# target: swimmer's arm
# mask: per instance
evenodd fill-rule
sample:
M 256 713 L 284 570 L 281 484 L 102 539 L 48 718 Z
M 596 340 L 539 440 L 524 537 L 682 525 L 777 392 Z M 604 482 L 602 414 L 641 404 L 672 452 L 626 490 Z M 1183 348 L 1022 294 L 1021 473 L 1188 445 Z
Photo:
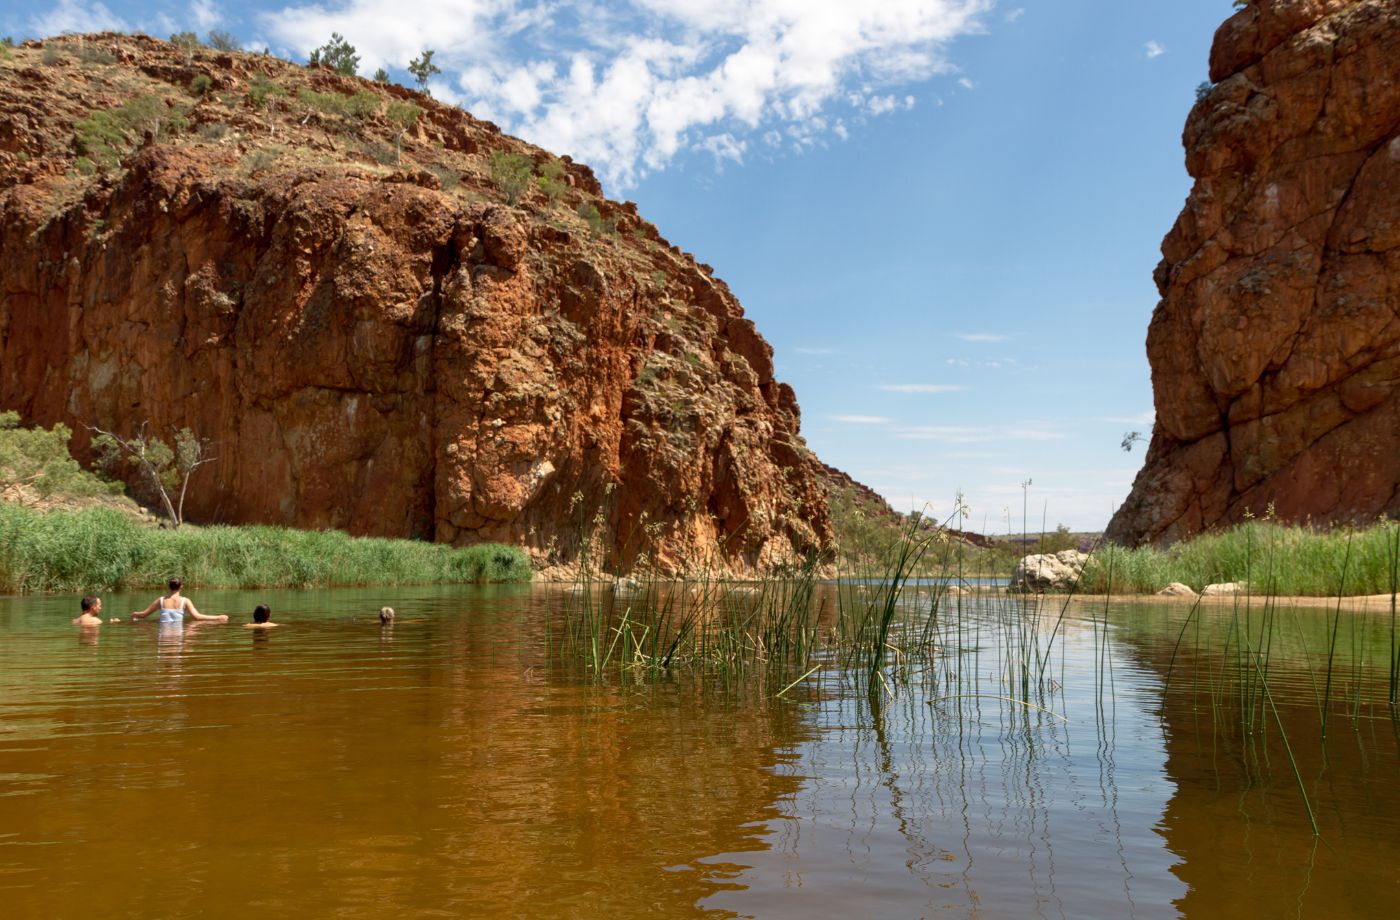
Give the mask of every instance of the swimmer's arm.
M 159 599 L 152 601 L 150 605 L 144 610 L 139 612 L 133 612 L 131 616 L 132 621 L 145 618 L 155 611 L 159 604 Z
M 196 608 L 192 601 L 185 599 L 185 608 L 196 621 L 210 622 L 227 623 L 228 619 L 227 615 L 221 615 L 213 616 L 201 614 Z

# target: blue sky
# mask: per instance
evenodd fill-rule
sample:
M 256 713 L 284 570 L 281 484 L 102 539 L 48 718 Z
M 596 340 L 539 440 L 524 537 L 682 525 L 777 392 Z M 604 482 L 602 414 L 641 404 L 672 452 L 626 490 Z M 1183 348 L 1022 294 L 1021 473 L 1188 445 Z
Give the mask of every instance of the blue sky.
M 1127 493 L 1143 454 L 1118 447 L 1125 430 L 1150 430 L 1152 398 L 1143 340 L 1157 296 L 1151 278 L 1161 243 L 1189 189 L 1179 138 L 1217 26 L 1233 11 L 1228 0 L 887 0 L 866 4 L 840 0 L 426 0 L 340 0 L 264 2 L 0 2 L 0 32 L 28 38 L 65 30 L 228 31 L 248 44 L 299 60 L 337 30 L 360 49 L 363 73 L 382 65 L 408 84 L 403 65 L 423 47 L 435 48 L 444 73 L 432 83 L 434 95 L 497 121 L 509 132 L 594 165 L 611 197 L 633 199 L 670 240 L 716 268 L 774 347 L 779 376 L 797 389 L 807 441 L 823 459 L 877 489 L 901 509 L 925 506 L 945 517 L 961 489 L 975 530 L 1020 530 L 1024 497 L 1031 522 L 1100 530 Z

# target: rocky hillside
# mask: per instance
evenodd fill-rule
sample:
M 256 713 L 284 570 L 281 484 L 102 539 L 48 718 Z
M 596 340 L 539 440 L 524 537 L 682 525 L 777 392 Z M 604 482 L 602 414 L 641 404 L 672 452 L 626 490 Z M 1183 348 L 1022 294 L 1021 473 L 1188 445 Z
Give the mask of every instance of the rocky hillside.
M 1107 534 L 1119 542 L 1168 541 L 1273 509 L 1284 521 L 1351 522 L 1400 513 L 1400 6 L 1392 0 L 1254 0 L 1229 19 L 1216 34 L 1209 76 L 1185 128 L 1184 143 L 1194 189 L 1163 246 L 1164 259 L 1155 275 L 1162 297 L 1147 334 L 1157 418 L 1146 464 Z
M 666 243 L 629 203 L 606 201 L 589 169 L 501 134 L 494 126 L 408 90 L 260 56 L 105 33 L 0 48 L 0 409 L 18 409 L 26 422 L 168 433 L 186 425 L 210 443 L 218 461 L 198 472 L 186 507 L 190 520 L 269 523 L 453 542 L 500 541 L 527 547 L 540 562 L 568 562 L 594 520 L 610 557 L 628 566 L 640 551 L 669 571 L 714 563 L 741 570 L 780 564 L 830 544 L 830 526 L 819 464 L 800 438 L 794 392 L 773 378 L 772 351 L 712 269 Z

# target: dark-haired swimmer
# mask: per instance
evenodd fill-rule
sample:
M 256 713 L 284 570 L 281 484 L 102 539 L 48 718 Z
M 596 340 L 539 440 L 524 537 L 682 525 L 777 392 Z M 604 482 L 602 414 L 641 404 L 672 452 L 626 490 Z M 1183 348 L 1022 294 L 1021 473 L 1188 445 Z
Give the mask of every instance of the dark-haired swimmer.
M 104 621 L 100 616 L 102 604 L 100 597 L 94 596 L 84 596 L 80 602 L 80 615 L 72 620 L 72 624 L 82 627 L 94 627 L 103 625 Z
M 257 605 L 253 612 L 253 622 L 245 624 L 243 628 L 263 630 L 277 627 L 279 625 L 270 621 L 270 607 L 266 605 Z

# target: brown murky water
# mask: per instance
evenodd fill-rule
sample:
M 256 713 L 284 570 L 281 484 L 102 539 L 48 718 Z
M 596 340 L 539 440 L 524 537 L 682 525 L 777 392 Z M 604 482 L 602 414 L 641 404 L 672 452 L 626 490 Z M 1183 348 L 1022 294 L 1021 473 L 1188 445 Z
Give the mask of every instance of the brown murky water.
M 1327 610 L 1281 613 L 1268 662 L 1268 685 L 1323 836 L 1316 842 L 1273 711 L 1248 715 L 1227 687 L 1231 611 L 1211 612 L 1182 630 L 1187 608 L 1114 608 L 1105 642 L 1093 607 L 1070 611 L 1050 654 L 1054 683 L 1039 709 L 1006 700 L 1004 613 L 969 601 L 958 640 L 935 668 L 961 668 L 962 682 L 923 675 L 878 707 L 831 668 L 777 700 L 772 687 L 683 676 L 657 685 L 616 680 L 600 687 L 550 667 L 542 625 L 561 595 L 541 587 L 382 591 L 199 593 L 201 610 L 245 615 L 266 600 L 283 627 L 262 635 L 238 626 L 106 626 L 90 637 L 69 626 L 74 598 L 0 599 L 0 911 L 5 917 L 378 916 L 596 917 L 1171 917 L 1390 917 L 1400 888 L 1400 771 L 1395 724 L 1384 704 L 1389 622 L 1344 619 L 1336 646 L 1325 759 L 1318 710 L 1331 624 Z M 400 609 L 400 623 L 383 633 L 372 614 L 384 602 Z M 123 612 L 150 599 L 107 596 L 105 613 Z

